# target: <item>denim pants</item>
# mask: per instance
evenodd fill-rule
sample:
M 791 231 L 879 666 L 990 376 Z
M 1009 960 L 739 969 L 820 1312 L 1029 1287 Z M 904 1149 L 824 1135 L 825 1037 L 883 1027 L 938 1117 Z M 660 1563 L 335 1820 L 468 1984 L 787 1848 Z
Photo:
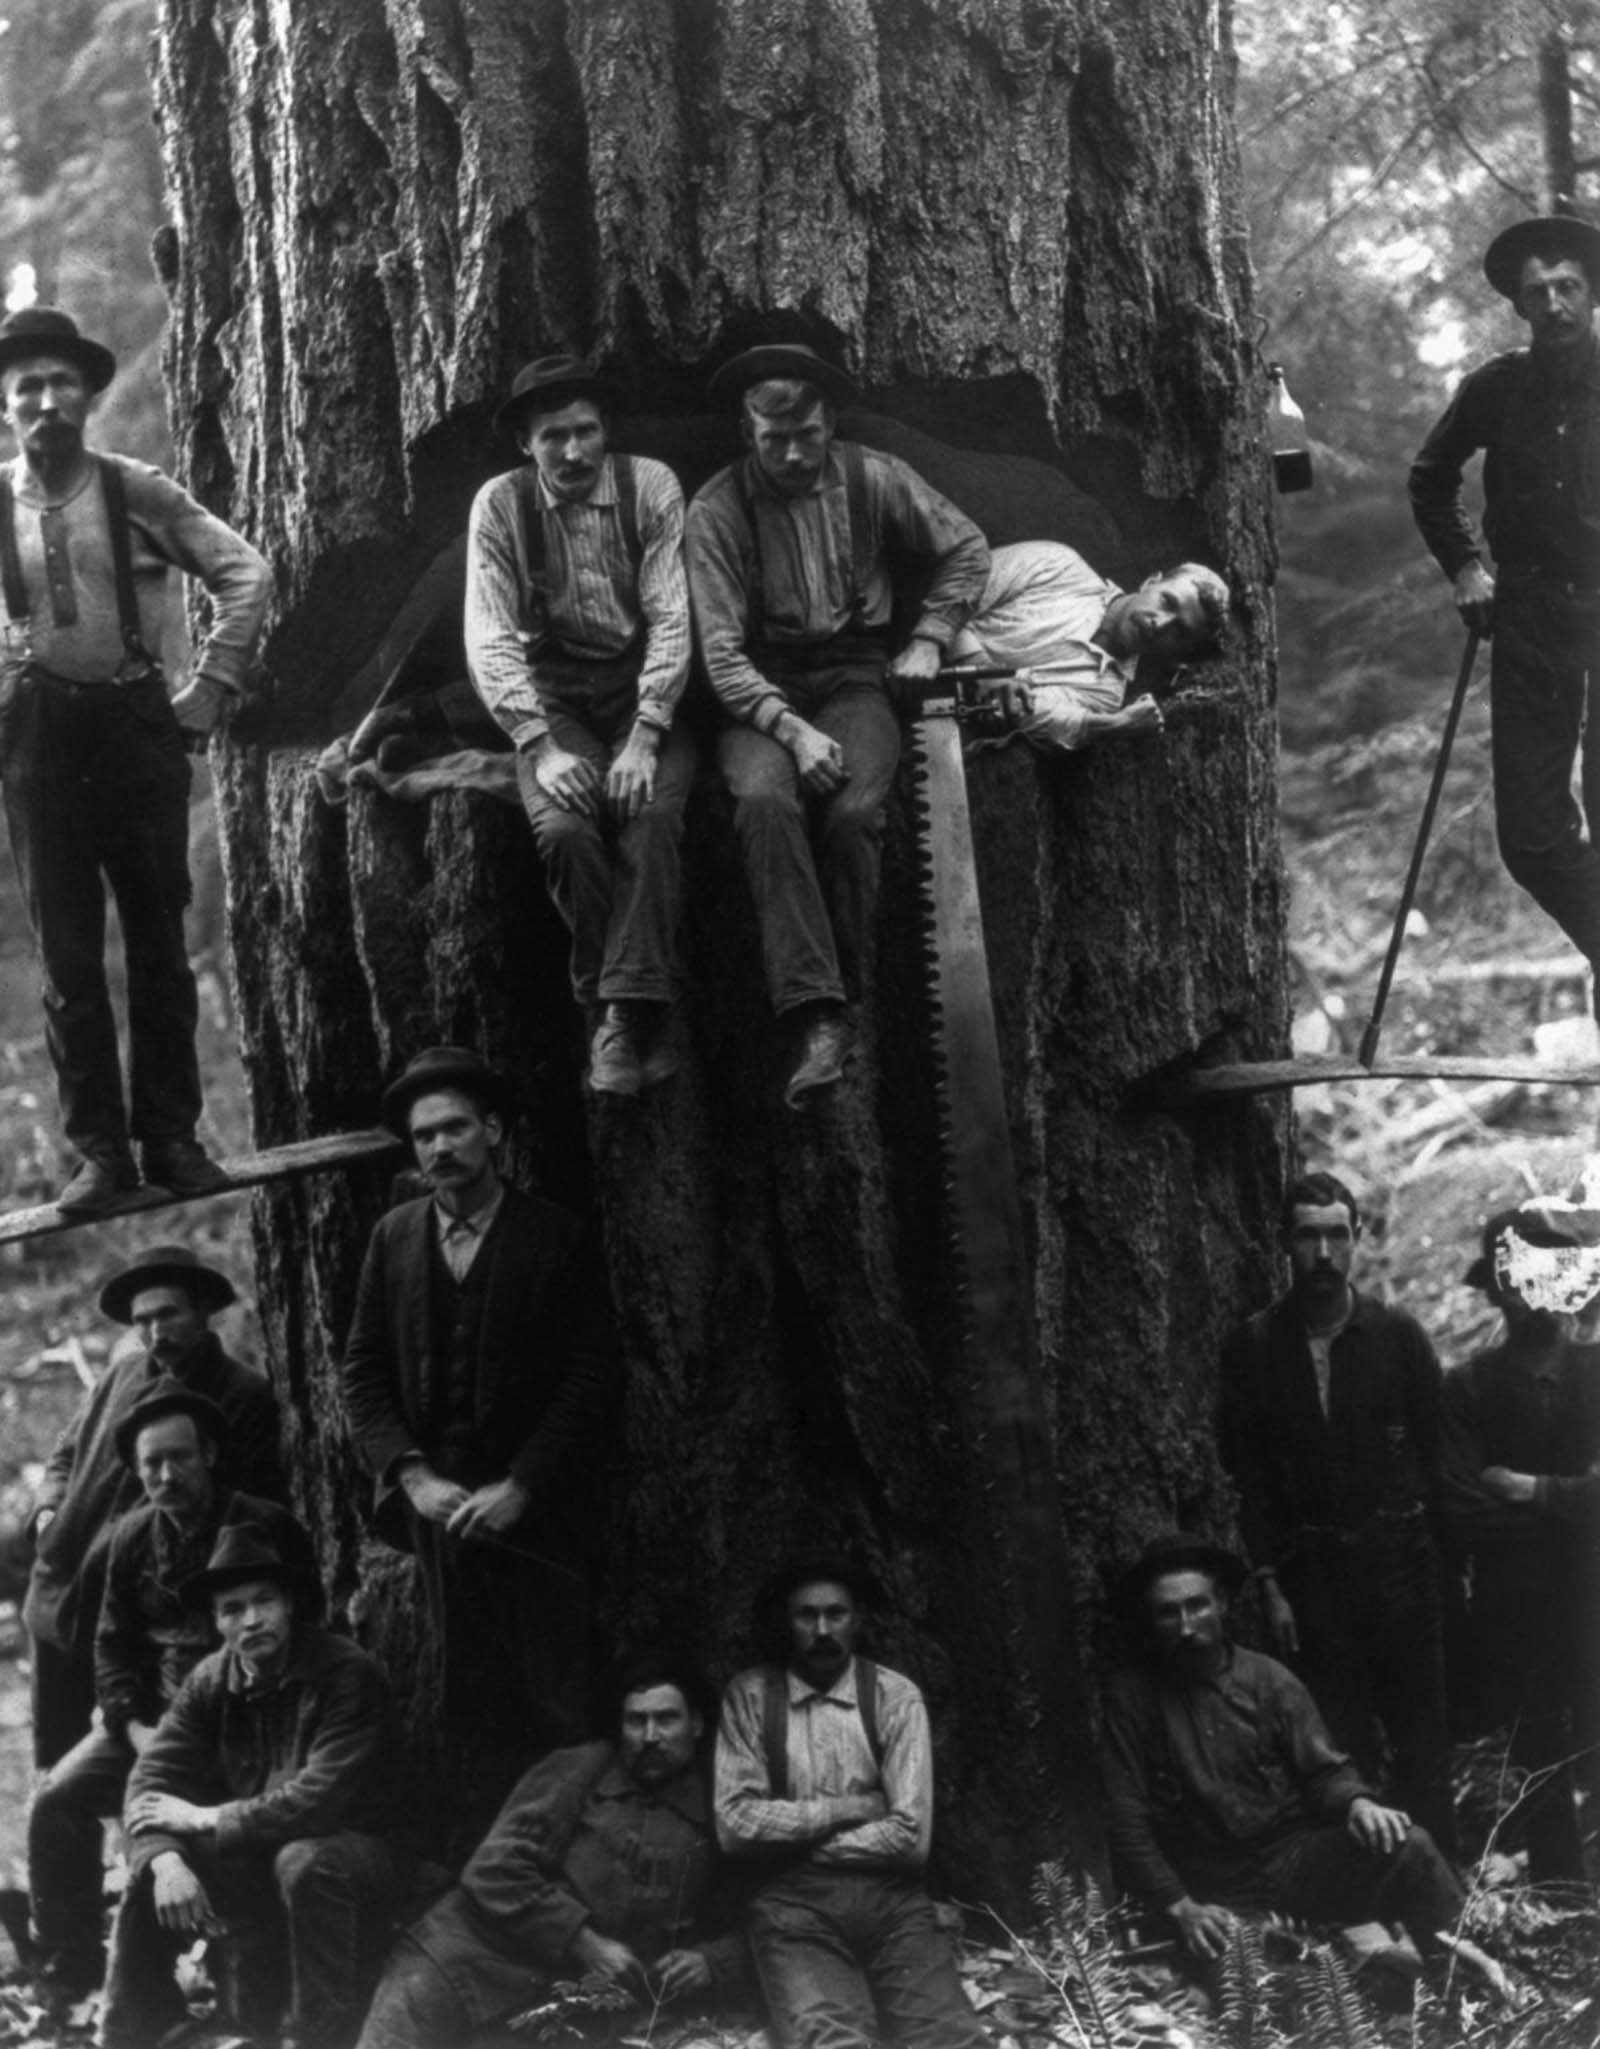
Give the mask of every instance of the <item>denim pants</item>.
M 1497 588 L 1491 671 L 1492 751 L 1498 841 L 1507 871 L 1557 923 L 1591 963 L 1600 963 L 1600 855 L 1591 836 L 1600 824 L 1600 596 L 1571 596 L 1546 580 L 1502 577 Z M 1583 751 L 1580 809 L 1570 786 L 1580 743 Z
M 807 1002 L 859 1000 L 874 934 L 886 800 L 899 763 L 900 724 L 882 686 L 883 656 L 846 662 L 784 678 L 783 689 L 796 713 L 840 745 L 850 778 L 839 790 L 818 797 L 801 789 L 793 756 L 779 741 L 745 724 L 726 727 L 718 739 L 719 765 L 734 800 L 736 833 L 760 928 L 769 997 L 779 1015 Z
M 134 1138 L 157 1143 L 193 1137 L 203 1103 L 194 1041 L 199 1007 L 183 924 L 191 893 L 187 854 L 190 764 L 159 673 L 126 684 L 68 682 L 27 666 L 0 677 L 0 781 L 20 889 L 42 962 L 46 1045 L 55 1070 L 66 1137 L 82 1152 L 102 1155 Z M 105 972 L 105 884 L 115 899 L 125 950 L 130 1049 L 129 1109 L 125 1111 L 115 1022 Z
M 103 1961 L 103 1821 L 120 1813 L 125 1785 L 133 1762 L 133 1750 L 125 1738 L 94 1729 L 53 1766 L 37 1788 L 29 1814 L 28 1861 L 32 1919 L 39 1965 L 52 1981 L 85 1991 L 99 1985 Z
M 1438 1557 L 1421 1512 L 1410 1518 L 1374 1518 L 1357 1531 L 1301 1540 L 1279 1568 L 1284 1593 L 1294 1610 L 1301 1645 L 1292 1665 L 1311 1692 L 1336 1743 L 1351 1754 L 1368 1782 L 1376 1782 L 1380 1754 L 1376 1728 L 1380 1724 L 1393 1753 L 1395 1797 L 1449 1857 L 1458 1854 L 1445 1689 L 1443 1605 Z
M 518 787 L 546 869 L 551 896 L 572 937 L 571 972 L 574 995 L 581 1006 L 610 1001 L 671 1001 L 677 983 L 682 817 L 698 761 L 695 740 L 678 720 L 660 745 L 653 798 L 626 824 L 564 808 L 539 788 L 529 756 L 518 757 Z M 550 734 L 557 745 L 585 759 L 603 779 L 632 731 L 637 702 L 634 665 L 621 671 L 627 687 L 600 689 L 587 677 L 566 683 L 541 679 Z M 561 677 L 580 665 L 565 663 Z
M 230 1924 L 224 1948 L 237 1943 L 252 1957 L 246 1993 L 227 2002 L 247 2009 L 229 2017 L 251 2032 L 270 2033 L 284 2009 L 283 2026 L 298 2044 L 346 2045 L 354 2036 L 408 1873 L 388 1844 L 373 1835 L 347 1831 L 259 1850 L 221 1855 L 186 1846 L 181 1854 L 203 1883 L 214 1910 Z M 173 1976 L 174 1960 L 192 1939 L 163 1929 L 154 1912 L 152 1869 L 147 1865 L 128 1885 L 112 1931 L 102 2038 L 106 2049 L 148 2049 L 168 2029 L 185 2018 L 186 2008 Z
M 1440 1950 L 1436 1933 L 1452 1931 L 1466 1901 L 1462 1886 L 1425 1829 L 1411 1828 L 1400 1847 L 1384 1857 L 1357 1844 L 1341 1823 L 1298 1830 L 1270 1845 L 1241 1850 L 1236 1860 L 1181 1874 L 1196 1899 L 1238 1909 L 1270 1910 L 1316 1922 L 1349 1925 L 1373 1919 L 1402 1923 L 1424 1957 Z
M 987 2039 L 961 1989 L 950 1936 L 939 1926 L 922 1883 L 910 1876 L 807 1864 L 767 1883 L 750 1904 L 746 1923 L 751 1952 L 779 2049 L 873 2049 L 886 2041 L 910 2049 L 986 2049 Z

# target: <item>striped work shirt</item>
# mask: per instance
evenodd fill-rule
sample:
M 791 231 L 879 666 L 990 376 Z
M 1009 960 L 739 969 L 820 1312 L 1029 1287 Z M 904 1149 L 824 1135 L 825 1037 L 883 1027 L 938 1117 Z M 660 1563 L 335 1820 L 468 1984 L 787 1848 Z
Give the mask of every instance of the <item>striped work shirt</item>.
M 683 500 L 677 479 L 663 463 L 633 457 L 642 556 L 636 568 L 623 531 L 613 459 L 606 457 L 592 496 L 575 504 L 557 500 L 539 479 L 546 558 L 549 627 L 557 649 L 575 658 L 602 660 L 622 654 L 643 626 L 646 650 L 638 685 L 638 722 L 669 729 L 687 679 L 691 640 L 683 555 Z M 548 731 L 547 709 L 540 691 L 538 662 L 526 645 L 525 619 L 529 580 L 517 472 L 492 479 L 476 496 L 470 518 L 464 626 L 469 672 L 485 703 L 519 748 L 527 748 Z
M 950 659 L 1030 670 L 1033 709 L 1014 729 L 1038 746 L 1072 750 L 1086 744 L 1089 715 L 1120 711 L 1137 670 L 1137 655 L 1116 659 L 1093 640 L 1118 589 L 1068 546 L 1050 541 L 1029 541 L 995 549 L 981 606 L 953 644 Z
M 920 1872 L 928 1860 L 933 1824 L 933 1768 L 928 1714 L 918 1687 L 904 1675 L 878 1666 L 877 1724 L 883 1754 L 881 1767 L 874 1759 L 857 1704 L 857 1663 L 853 1659 L 832 1687 L 819 1691 L 793 1672 L 785 1673 L 788 1695 L 787 1751 L 788 1799 L 772 1798 L 765 1748 L 766 1667 L 737 1674 L 725 1693 L 716 1747 L 714 1804 L 718 1841 L 729 1854 L 760 1845 L 811 1844 L 810 1860 L 820 1864 Z M 842 1797 L 881 1791 L 888 1811 L 880 1818 L 827 1833 Z

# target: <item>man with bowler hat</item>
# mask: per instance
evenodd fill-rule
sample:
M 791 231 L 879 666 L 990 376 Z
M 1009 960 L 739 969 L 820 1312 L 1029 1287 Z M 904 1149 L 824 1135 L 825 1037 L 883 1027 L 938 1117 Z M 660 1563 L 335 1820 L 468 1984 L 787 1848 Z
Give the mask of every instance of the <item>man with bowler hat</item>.
M 469 526 L 465 637 L 471 679 L 516 748 L 519 786 L 558 910 L 571 931 L 573 993 L 591 1021 L 589 1084 L 597 1092 L 628 1097 L 669 1077 L 680 1065 L 670 1017 L 678 976 L 679 875 L 683 809 L 697 762 L 694 743 L 677 714 L 688 675 L 691 638 L 682 553 L 684 503 L 676 477 L 659 461 L 608 452 L 614 391 L 587 361 L 568 354 L 534 360 L 518 374 L 495 422 L 528 461 L 485 485 L 474 500 Z
M 899 759 L 901 729 L 885 681 L 926 682 L 984 594 L 990 552 L 977 526 L 897 458 L 836 437 L 836 408 L 855 396 L 851 378 L 808 346 L 767 344 L 735 356 L 710 381 L 713 401 L 738 401 L 747 456 L 714 475 L 692 501 L 686 524 L 686 555 L 697 637 L 710 681 L 728 721 L 717 742 L 720 767 L 734 799 L 736 829 L 761 932 L 769 997 L 794 1042 L 785 1089 L 791 1107 L 841 1078 L 855 1040 L 853 1015 L 873 944 L 885 802 Z M 928 572 L 907 640 L 894 651 L 893 615 L 907 562 Z
M 736 1675 L 725 1692 L 715 1758 L 715 1814 L 719 1844 L 750 1871 L 752 1892 L 745 1929 L 779 2049 L 866 2049 L 888 2040 L 915 2049 L 980 2049 L 987 2040 L 962 1991 L 949 1934 L 939 1925 L 923 1879 L 933 1830 L 933 1768 L 929 1722 L 920 1691 L 910 1679 L 858 1653 L 859 1638 L 876 1590 L 855 1560 L 829 1552 L 792 1557 L 769 1581 L 756 1601 L 757 1623 L 769 1637 L 774 1660 Z
M 345 1349 L 342 1380 L 354 1452 L 375 1483 L 372 1525 L 381 1539 L 417 1557 L 442 1676 L 444 1721 L 480 1776 L 489 1811 L 475 1817 L 480 1830 L 528 1754 L 581 1736 L 588 1636 L 586 1563 L 596 1494 L 595 1464 L 613 1398 L 615 1344 L 596 1236 L 577 1216 L 502 1179 L 497 1157 L 513 1107 L 507 1081 L 470 1050 L 444 1045 L 419 1053 L 383 1095 L 383 1120 L 409 1143 L 432 1193 L 401 1205 L 379 1220 L 368 1245 Z
M 1228 1627 L 1229 1604 L 1247 1576 L 1242 1559 L 1197 1537 L 1177 1531 L 1152 1541 L 1120 1583 L 1120 1607 L 1141 1638 L 1142 1658 L 1112 1676 L 1105 1689 L 1102 1744 L 1105 1819 L 1114 1875 L 1125 1890 L 1169 1919 L 1190 1956 L 1216 1962 L 1226 1949 L 1232 1911 L 1270 1911 L 1349 1926 L 1377 1919 L 1403 1923 L 1423 1957 L 1438 1953 L 1465 1905 L 1462 1887 L 1427 1832 L 1400 1810 L 1379 1805 L 1348 1756 L 1335 1747 L 1309 1693 L 1283 1665 L 1232 1642 Z
M 1600 961 L 1600 854 L 1593 837 L 1600 814 L 1600 660 L 1600 347 L 1592 323 L 1600 276 L 1600 229 L 1572 217 L 1520 220 L 1493 239 L 1484 259 L 1485 276 L 1528 325 L 1528 347 L 1496 356 L 1466 376 L 1416 458 L 1409 481 L 1413 511 L 1425 542 L 1452 581 L 1456 606 L 1468 625 L 1494 635 L 1491 673 L 1492 755 L 1498 840 L 1508 872 L 1559 925 L 1593 967 Z M 1462 504 L 1463 467 L 1481 449 L 1486 507 L 1481 541 Z M 1582 745 L 1582 805 L 1572 796 L 1572 772 Z M 1483 562 L 1485 543 L 1495 559 L 1493 576 Z
M 194 1667 L 132 1770 L 124 1812 L 130 1873 L 112 1933 L 101 2049 L 147 2049 L 185 2017 L 185 2003 L 172 1974 L 176 1956 L 200 1937 L 221 1941 L 225 2017 L 252 2034 L 276 2034 L 287 2049 L 349 2049 L 408 1869 L 396 1845 L 395 1732 L 387 1681 L 368 1653 L 308 1620 L 298 1572 L 259 1526 L 246 1522 L 223 1528 L 207 1566 L 188 1583 L 191 1598 L 208 1603 L 222 1646 Z
M 212 1398 L 168 1375 L 151 1383 L 113 1432 L 120 1457 L 139 1482 L 145 1498 L 117 1521 L 112 1533 L 94 1649 L 99 1724 L 48 1771 L 35 1792 L 29 1818 L 28 1855 L 37 1983 L 54 2004 L 81 1998 L 99 1984 L 102 1958 L 102 1820 L 119 1813 L 128 1773 L 184 1679 L 215 1642 L 209 1608 L 191 1598 L 186 1583 L 207 1563 L 222 1528 L 245 1520 L 262 1527 L 295 1571 L 299 1597 L 313 1620 L 320 1611 L 320 1582 L 310 1538 L 293 1516 L 276 1504 L 218 1483 L 217 1466 L 227 1442 L 227 1418 Z
M 49 1455 L 31 1528 L 35 1552 L 23 1613 L 32 1638 L 33 1725 L 36 1763 L 51 1766 L 87 1733 L 94 1704 L 94 1643 L 111 1532 L 117 1518 L 140 1499 L 140 1485 L 119 1449 L 117 1432 L 157 1380 L 169 1376 L 218 1404 L 228 1425 L 227 1451 L 218 1475 L 253 1495 L 281 1501 L 286 1489 L 279 1455 L 277 1406 L 265 1377 L 229 1356 L 209 1326 L 211 1318 L 236 1300 L 231 1282 L 184 1245 L 158 1245 L 106 1282 L 98 1302 L 104 1315 L 138 1333 L 143 1349 L 113 1360 Z
M 189 899 L 187 743 L 209 733 L 241 690 L 272 588 L 268 566 L 251 546 L 156 469 L 125 457 L 90 450 L 84 438 L 89 412 L 114 375 L 115 357 L 59 310 L 35 305 L 0 321 L 0 410 L 18 449 L 0 475 L 0 785 L 23 899 L 42 959 L 46 1044 L 55 1070 L 65 1132 L 81 1162 L 57 1200 L 65 1212 L 100 1214 L 143 1181 L 189 1197 L 228 1183 L 195 1139 L 203 1101 L 195 1045 L 198 1000 L 183 929 Z M 199 579 L 212 601 L 212 621 L 185 688 L 169 701 L 157 655 L 170 568 Z M 116 900 L 126 954 L 130 1072 L 126 1102 L 104 962 L 106 883 Z

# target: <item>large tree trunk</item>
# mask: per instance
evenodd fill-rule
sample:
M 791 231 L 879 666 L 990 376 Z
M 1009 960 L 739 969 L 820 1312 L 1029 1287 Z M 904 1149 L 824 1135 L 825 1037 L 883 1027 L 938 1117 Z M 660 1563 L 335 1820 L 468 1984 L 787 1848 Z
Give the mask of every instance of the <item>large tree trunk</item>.
M 556 345 L 592 349 L 626 370 L 649 410 L 630 443 L 674 456 L 691 490 L 727 453 L 728 426 L 701 419 L 706 368 L 742 342 L 778 331 L 842 350 L 872 396 L 857 431 L 902 447 L 1003 539 L 1054 532 L 1125 575 L 1186 554 L 1228 564 L 1240 598 L 1227 655 L 1171 717 L 1165 743 L 1065 762 L 1010 749 L 975 760 L 970 777 L 1014 1143 L 1032 1249 L 1043 1378 L 1021 1394 L 1054 1453 L 1064 1642 L 1090 1639 L 1107 1575 L 1159 1523 L 1229 1520 L 1208 1427 L 1211 1369 L 1223 1329 L 1266 1285 L 1283 1130 L 1258 1107 L 1173 1119 L 1138 1107 L 1135 1084 L 1204 1050 L 1276 1051 L 1286 1017 L 1271 729 L 1270 542 L 1246 260 L 1236 217 L 1226 22 L 1216 0 L 481 0 L 165 1 L 157 88 L 178 230 L 162 253 L 175 304 L 168 360 L 188 481 L 271 552 L 280 577 L 276 706 L 218 755 L 233 953 L 257 1137 L 269 1143 L 370 1120 L 382 1079 L 424 1042 L 466 1040 L 511 1068 L 525 1104 L 514 1165 L 533 1186 L 601 1209 L 628 1373 L 600 1610 L 610 1635 L 678 1628 L 724 1673 L 744 1653 L 749 1596 L 776 1556 L 802 1536 L 861 1544 L 892 1596 L 878 1647 L 925 1684 L 940 1733 L 943 1851 L 967 1891 L 1009 1892 L 1041 1853 L 1093 1854 L 1082 1680 L 1019 1593 L 1041 1504 L 1005 1498 L 994 1363 L 964 1357 L 946 1261 L 910 808 L 902 790 L 890 827 L 878 979 L 860 1076 L 803 1117 L 780 1107 L 753 932 L 723 802 L 709 784 L 691 805 L 687 922 L 692 1063 L 681 1079 L 634 1108 L 585 1108 L 564 947 L 521 819 L 481 797 L 323 805 L 310 766 L 384 620 L 505 457 L 487 415 L 519 362 Z M 302 1497 L 355 1610 L 396 1671 L 407 1670 L 420 1623 L 408 1569 L 364 1544 L 334 1381 L 358 1260 L 383 1189 L 352 1176 L 262 1199 L 255 1220 L 263 1316 L 293 1420 Z

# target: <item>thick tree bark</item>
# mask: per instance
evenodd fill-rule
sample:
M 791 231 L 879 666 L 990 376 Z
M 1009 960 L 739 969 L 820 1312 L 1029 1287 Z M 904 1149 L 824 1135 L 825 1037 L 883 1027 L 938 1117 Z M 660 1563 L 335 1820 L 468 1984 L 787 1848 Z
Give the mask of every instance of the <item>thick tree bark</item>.
M 676 459 L 690 490 L 731 451 L 730 426 L 702 417 L 705 371 L 740 343 L 781 332 L 843 351 L 871 396 L 854 430 L 898 447 L 981 518 L 994 541 L 1055 533 L 1117 575 L 1190 554 L 1228 564 L 1240 598 L 1227 653 L 1151 747 L 1045 762 L 1015 747 L 973 761 L 970 779 L 1015 1147 L 1032 1247 L 1043 1380 L 1034 1392 L 1059 1475 L 1068 1635 L 1091 1638 L 1107 1576 L 1160 1523 L 1229 1520 L 1208 1426 L 1211 1368 L 1224 1329 L 1266 1287 L 1283 1130 L 1256 1107 L 1174 1119 L 1137 1108 L 1136 1083 L 1211 1048 L 1242 1057 L 1281 1048 L 1285 1006 L 1271 727 L 1270 540 L 1246 262 L 1235 207 L 1226 20 L 1216 0 L 503 0 L 278 1 L 165 0 L 157 88 L 178 228 L 161 253 L 175 305 L 168 364 L 188 481 L 273 554 L 283 601 L 270 653 L 282 690 L 270 713 L 218 752 L 234 965 L 257 1135 L 275 1142 L 370 1119 L 382 1079 L 424 1042 L 467 1040 L 509 1066 L 523 1094 L 514 1165 L 533 1186 L 601 1209 L 628 1370 L 601 1609 L 610 1634 L 680 1628 L 722 1673 L 743 1654 L 750 1593 L 794 1540 L 840 1537 L 867 1550 L 891 1594 L 878 1648 L 924 1682 L 939 1726 L 945 1861 L 965 1892 L 1011 1893 L 1042 1853 L 1093 1854 L 1081 1684 L 1037 1671 L 1013 1586 L 1018 1514 L 995 1490 L 983 1362 L 963 1359 L 947 1275 L 910 811 L 902 790 L 890 826 L 878 978 L 860 1076 L 804 1117 L 781 1109 L 750 914 L 721 797 L 708 784 L 691 806 L 687 922 L 689 1070 L 638 1107 L 584 1109 L 564 947 L 521 819 L 478 797 L 323 806 L 310 773 L 316 744 L 355 712 L 344 691 L 417 571 L 463 523 L 473 489 L 505 460 L 487 416 L 517 363 L 550 346 L 590 348 L 621 367 L 648 408 L 628 442 Z M 334 1379 L 358 1258 L 383 1191 L 355 1176 L 262 1199 L 256 1225 L 263 1317 L 293 1418 L 303 1499 L 374 1642 L 404 1671 L 420 1629 L 407 1567 L 364 1546 Z

